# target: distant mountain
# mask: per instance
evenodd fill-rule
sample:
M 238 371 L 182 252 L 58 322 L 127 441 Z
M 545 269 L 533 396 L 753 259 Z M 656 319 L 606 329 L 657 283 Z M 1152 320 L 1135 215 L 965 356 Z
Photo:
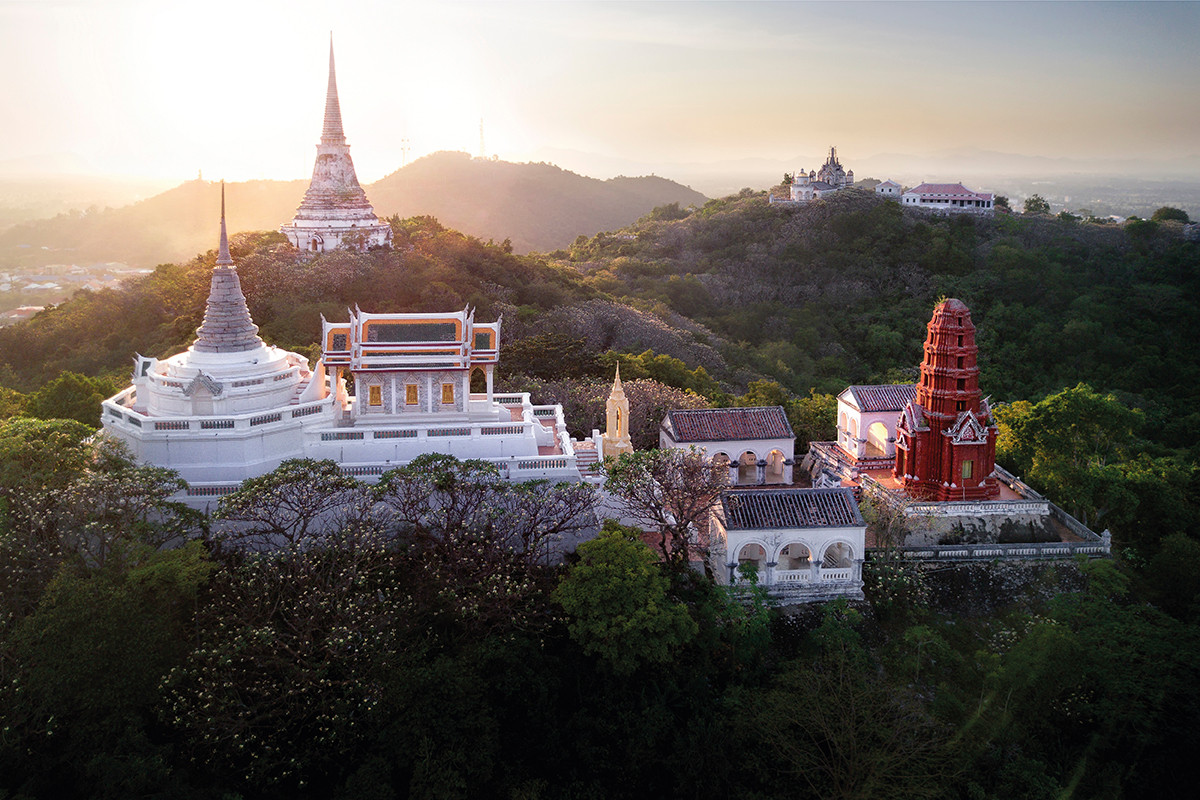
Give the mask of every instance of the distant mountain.
M 380 217 L 432 215 L 447 225 L 483 239 L 510 240 L 517 251 L 552 250 L 569 245 L 578 237 L 628 225 L 657 206 L 677 202 L 684 206 L 704 203 L 707 197 L 671 181 L 656 177 L 592 179 L 546 164 L 521 164 L 473 159 L 464 153 L 441 152 L 421 159 L 364 188 Z M 219 183 L 193 180 L 133 205 L 72 213 L 22 223 L 0 232 L 0 270 L 58 263 L 86 263 L 118 261 L 141 267 L 183 260 L 213 247 L 219 208 Z M 233 231 L 272 230 L 291 219 L 307 185 L 307 179 L 287 182 L 259 181 L 227 184 L 229 230 Z
M 187 259 L 214 246 L 220 207 L 220 183 L 195 179 L 137 203 L 121 207 L 60 214 L 52 218 L 18 224 L 0 234 L 0 268 L 29 267 L 55 263 L 85 264 L 114 261 L 145 267 Z M 274 229 L 293 215 L 308 182 L 254 181 L 227 185 L 228 219 L 231 231 Z
M 420 159 L 367 187 L 368 195 L 380 214 L 397 213 L 404 217 L 426 214 L 435 216 L 445 225 L 485 239 L 510 239 L 517 252 L 548 251 L 567 246 L 579 236 L 626 226 L 659 205 L 678 203 L 683 207 L 706 202 L 705 195 L 661 177 L 618 177 L 603 181 L 586 177 L 546 163 L 516 163 L 475 159 L 463 152 L 439 152 Z

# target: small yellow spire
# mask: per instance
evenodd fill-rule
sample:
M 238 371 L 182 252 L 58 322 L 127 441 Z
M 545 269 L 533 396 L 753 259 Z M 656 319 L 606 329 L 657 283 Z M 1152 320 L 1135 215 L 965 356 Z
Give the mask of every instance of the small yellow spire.
M 618 361 L 613 386 L 606 404 L 606 414 L 607 420 L 606 431 L 602 438 L 603 456 L 615 456 L 634 451 L 629 434 L 629 402 L 624 393 L 620 378 Z

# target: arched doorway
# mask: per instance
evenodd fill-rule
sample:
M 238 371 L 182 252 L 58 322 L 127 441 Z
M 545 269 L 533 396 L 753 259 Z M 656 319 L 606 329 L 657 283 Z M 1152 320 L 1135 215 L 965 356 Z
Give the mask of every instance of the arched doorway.
M 821 570 L 821 580 L 850 580 L 853 576 L 854 552 L 849 544 L 842 542 L 835 542 L 827 547 L 822 557 Z
M 740 456 L 738 463 L 738 485 L 756 485 L 759 483 L 757 466 L 758 462 L 758 458 L 756 454 L 751 451 L 747 451 Z
M 807 546 L 798 542 L 791 542 L 784 546 L 780 551 L 774 576 L 775 583 L 799 583 L 811 581 L 811 553 Z
M 885 424 L 877 421 L 871 424 L 867 431 L 865 456 L 869 458 L 881 458 L 889 456 L 889 432 Z
M 765 483 L 770 484 L 783 484 L 788 482 L 785 467 L 785 463 L 786 458 L 783 452 L 777 449 L 773 449 L 768 454 L 766 459 L 765 476 Z
M 763 583 L 766 578 L 766 551 L 760 544 L 750 543 L 743 546 L 740 550 L 737 557 L 738 567 L 738 573 L 735 577 L 739 579 L 750 579 L 757 583 Z
M 721 483 L 727 484 L 730 483 L 730 457 L 721 451 L 711 457 L 711 468 L 714 479 Z

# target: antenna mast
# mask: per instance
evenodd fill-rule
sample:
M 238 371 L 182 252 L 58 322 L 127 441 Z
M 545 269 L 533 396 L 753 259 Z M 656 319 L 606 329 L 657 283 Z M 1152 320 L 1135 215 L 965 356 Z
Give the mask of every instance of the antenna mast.
M 486 152 L 484 136 L 484 132 L 483 117 L 480 118 L 479 133 L 480 138 L 479 143 L 479 157 L 482 161 L 486 159 Z

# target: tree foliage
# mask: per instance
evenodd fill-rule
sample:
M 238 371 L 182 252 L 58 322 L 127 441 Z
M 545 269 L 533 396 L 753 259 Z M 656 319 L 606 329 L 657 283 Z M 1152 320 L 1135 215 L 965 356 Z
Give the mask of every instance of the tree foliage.
M 637 451 L 614 458 L 606 457 L 604 462 L 605 486 L 625 514 L 643 524 L 657 539 L 662 557 L 674 567 L 683 568 L 694 558 L 703 560 L 707 545 L 708 517 L 720 500 L 720 494 L 728 478 L 714 471 L 710 461 L 701 451 L 693 448 L 688 450 L 672 449 Z
M 1023 210 L 1025 214 L 1034 215 L 1048 215 L 1051 209 L 1049 203 L 1042 197 L 1038 194 L 1034 194 L 1024 200 Z
M 1186 211 L 1174 207 L 1164 206 L 1156 210 L 1151 216 L 1151 220 L 1155 222 L 1174 221 L 1185 223 L 1190 222 L 1189 217 Z
M 552 596 L 571 616 L 569 627 L 572 638 L 582 646 L 585 653 L 596 655 L 605 660 L 617 674 L 630 675 L 640 666 L 666 663 L 672 659 L 674 650 L 696 634 L 697 626 L 682 604 L 668 598 L 669 580 L 661 571 L 654 553 L 641 541 L 639 529 L 622 527 L 609 519 L 597 538 L 579 545 L 579 560 L 570 570 Z

